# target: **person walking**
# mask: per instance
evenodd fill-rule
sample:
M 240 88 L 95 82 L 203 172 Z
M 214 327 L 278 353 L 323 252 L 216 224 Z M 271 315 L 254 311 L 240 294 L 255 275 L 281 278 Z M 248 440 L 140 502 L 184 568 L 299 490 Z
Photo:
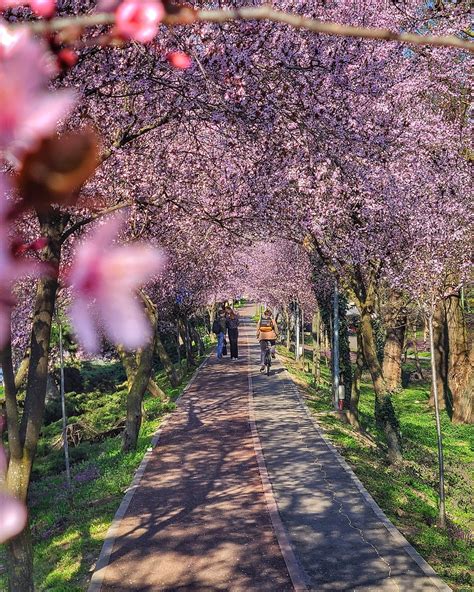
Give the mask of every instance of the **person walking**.
M 265 353 L 267 346 L 267 341 L 269 341 L 271 346 L 271 354 L 272 358 L 275 358 L 275 344 L 278 337 L 278 327 L 276 321 L 273 319 L 271 310 L 267 309 L 264 312 L 257 325 L 257 338 L 260 342 L 261 360 L 261 365 L 260 372 L 263 372 L 265 368 L 264 362 L 265 358 Z
M 219 309 L 217 316 L 213 323 L 212 331 L 216 334 L 218 342 L 217 345 L 217 358 L 222 359 L 223 355 L 223 351 L 225 339 L 226 327 L 226 317 L 223 309 Z
M 233 310 L 229 308 L 227 315 L 227 321 L 226 321 L 229 340 L 230 346 L 230 350 L 231 360 L 238 360 L 238 335 L 239 317 L 237 313 Z

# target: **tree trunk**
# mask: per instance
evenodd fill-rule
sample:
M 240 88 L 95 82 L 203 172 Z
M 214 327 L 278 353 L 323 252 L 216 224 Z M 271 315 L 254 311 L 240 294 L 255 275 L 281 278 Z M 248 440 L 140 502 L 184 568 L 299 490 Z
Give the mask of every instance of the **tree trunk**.
M 136 449 L 137 442 L 142 420 L 142 408 L 143 398 L 150 381 L 153 368 L 153 356 L 155 349 L 155 340 L 157 320 L 156 309 L 154 305 L 151 301 L 141 290 L 139 293 L 143 301 L 147 316 L 153 328 L 153 336 L 149 343 L 139 350 L 134 354 L 128 354 L 121 349 L 128 380 L 129 388 L 127 396 L 127 411 L 125 427 L 123 434 L 122 451 L 127 452 Z M 135 358 L 135 364 L 131 361 Z
M 209 330 L 209 335 L 212 331 L 212 329 L 213 323 L 216 317 L 217 307 L 217 305 L 218 304 L 214 303 L 210 306 L 208 306 L 208 311 L 210 323 Z
M 339 345 L 340 367 L 340 373 L 343 380 L 345 390 L 344 407 L 346 409 L 350 408 L 350 404 L 352 380 L 352 367 L 350 353 L 349 331 L 348 330 L 347 314 L 348 300 L 346 295 L 341 291 L 339 294 Z
M 291 334 L 290 321 L 290 317 L 288 309 L 288 307 L 285 307 L 285 312 L 286 332 L 286 346 L 288 351 L 290 351 L 291 343 Z
M 123 435 L 123 441 L 122 448 L 123 452 L 135 451 L 142 420 L 142 403 L 144 395 L 149 383 L 152 370 L 153 354 L 154 347 L 152 341 L 140 351 L 139 358 L 139 363 L 130 389 L 127 396 L 127 412 L 125 428 Z
M 329 365 L 329 361 L 330 357 L 328 353 L 330 350 L 330 345 L 329 332 L 327 326 L 325 326 L 324 331 L 324 358 L 326 367 L 330 366 Z
M 448 298 L 445 303 L 446 311 L 446 318 L 449 340 L 449 357 L 448 378 L 449 388 L 452 395 L 453 405 L 453 413 L 452 420 L 457 423 L 474 423 L 474 343 L 469 343 L 464 315 L 459 294 Z
M 163 399 L 161 400 L 168 401 L 169 399 L 168 395 L 164 392 L 154 380 L 150 379 L 147 386 L 147 389 L 153 397 Z
M 159 332 L 157 332 L 155 338 L 155 346 L 156 352 L 159 358 L 172 387 L 177 387 L 180 383 L 180 379 L 177 374 L 176 369 L 171 360 L 164 346 L 160 336 Z
M 320 335 L 320 326 L 321 322 L 319 309 L 313 314 L 312 321 L 312 327 L 313 349 L 313 377 L 315 385 L 319 385 L 321 380 L 321 354 L 320 350 L 321 346 Z
M 32 569 L 33 561 L 33 551 L 31 533 L 28 522 L 26 526 L 22 532 L 7 543 L 8 592 L 34 592 L 34 586 Z
M 360 429 L 358 406 L 360 397 L 360 383 L 364 364 L 363 347 L 360 325 L 357 328 L 357 350 L 356 365 L 353 374 L 350 399 L 348 419 L 351 424 L 358 429 Z
M 181 338 L 185 345 L 186 359 L 186 364 L 189 369 L 196 366 L 193 355 L 191 345 L 187 320 L 178 319 L 178 325 L 179 331 Z
M 438 398 L 439 409 L 447 409 L 449 415 L 452 416 L 452 406 L 451 395 L 449 391 L 448 378 L 449 350 L 449 343 L 445 316 L 444 303 L 439 303 L 435 310 L 432 322 L 433 326 L 434 346 L 434 357 L 436 372 L 436 390 Z M 430 405 L 434 407 L 434 384 L 432 383 L 431 388 Z
M 394 392 L 401 389 L 401 383 L 402 357 L 407 321 L 407 317 L 402 296 L 397 292 L 393 291 L 390 295 L 388 301 L 388 305 L 389 311 L 385 318 L 386 333 L 384 346 L 383 365 L 382 369 L 385 382 L 388 390 Z
M 203 356 L 205 352 L 205 347 L 202 339 L 197 329 L 192 325 L 190 325 L 190 328 L 191 334 L 198 348 L 198 354 L 199 356 Z
M 388 457 L 391 463 L 397 464 L 402 462 L 401 445 L 401 441 L 398 422 L 395 413 L 391 399 L 391 394 L 387 387 L 383 377 L 382 368 L 377 357 L 376 344 L 371 317 L 371 308 L 370 303 L 364 302 L 360 302 L 359 307 L 361 311 L 361 334 L 365 363 L 371 375 L 375 393 L 375 416 L 377 424 L 384 432 L 388 447 Z
M 27 377 L 29 365 L 30 357 L 30 351 L 28 347 L 27 351 L 18 368 L 15 375 L 15 387 L 17 392 L 23 384 Z
M 22 417 L 18 432 L 9 428 L 9 446 L 11 455 L 7 473 L 7 488 L 17 498 L 26 501 L 32 466 L 43 421 L 47 382 L 51 328 L 58 284 L 56 277 L 44 277 L 38 280 L 33 317 L 25 401 Z M 33 564 L 29 528 L 7 545 L 9 586 L 11 591 L 33 591 Z M 48 238 L 48 243 L 43 252 L 42 259 L 54 269 L 59 269 L 61 249 L 61 236 L 69 216 L 51 208 L 47 213 L 38 214 L 41 235 Z M 12 408 L 7 413 L 14 413 Z

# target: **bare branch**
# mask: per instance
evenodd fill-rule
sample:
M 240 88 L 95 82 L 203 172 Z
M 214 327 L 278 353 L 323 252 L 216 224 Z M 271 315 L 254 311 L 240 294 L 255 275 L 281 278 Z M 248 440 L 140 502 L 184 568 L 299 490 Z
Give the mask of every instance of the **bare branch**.
M 126 202 L 121 202 L 110 207 L 99 211 L 87 217 L 80 220 L 67 229 L 61 236 L 61 245 L 73 234 L 82 227 L 88 224 L 101 217 L 116 211 L 133 205 L 134 201 L 128 201 Z

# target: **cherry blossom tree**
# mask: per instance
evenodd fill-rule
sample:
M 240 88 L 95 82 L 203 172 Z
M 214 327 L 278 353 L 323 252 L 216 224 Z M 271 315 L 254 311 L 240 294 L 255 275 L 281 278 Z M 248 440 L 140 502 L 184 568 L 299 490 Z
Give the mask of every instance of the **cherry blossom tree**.
M 465 114 L 466 66 L 472 46 L 467 39 L 467 2 L 419 6 L 418 2 L 356 4 L 298 3 L 282 0 L 276 8 L 253 6 L 236 9 L 231 1 L 218 11 L 171 5 L 154 0 L 71 4 L 58 2 L 58 16 L 50 19 L 55 5 L 49 0 L 0 0 L 5 16 L 0 22 L 0 148 L 13 188 L 11 197 L 1 190 L 0 276 L 6 279 L 0 295 L 0 336 L 6 395 L 9 459 L 6 480 L 9 497 L 25 501 L 42 419 L 48 370 L 51 328 L 59 285 L 70 283 L 76 329 L 86 345 L 97 346 L 97 328 L 124 346 L 136 348 L 135 359 L 142 368 L 130 383 L 127 431 L 131 443 L 139 431 L 138 405 L 149 382 L 151 353 L 157 342 L 156 323 L 161 310 L 171 310 L 182 322 L 226 286 L 231 291 L 247 289 L 285 307 L 292 298 L 314 311 L 308 251 L 315 254 L 352 294 L 360 307 L 364 355 L 376 389 L 376 416 L 386 435 L 391 461 L 400 461 L 399 433 L 389 390 L 375 352 L 372 321 L 381 281 L 399 288 L 418 241 L 411 212 L 418 211 L 426 229 L 425 199 L 460 205 L 459 221 L 464 217 L 467 172 Z M 9 329 L 14 300 L 9 287 L 20 277 L 27 287 L 12 314 L 21 327 L 31 313 L 25 407 L 19 419 L 11 343 L 22 343 Z M 150 246 L 110 246 L 113 225 L 106 216 L 129 208 L 124 241 L 148 241 L 168 251 L 168 271 L 141 295 L 145 314 L 129 292 L 159 270 L 162 256 Z M 33 590 L 31 543 L 27 528 L 9 543 L 10 590 Z M 131 321 L 125 335 L 117 331 L 106 315 L 109 306 Z M 38 268 L 38 258 L 48 270 L 35 284 L 23 279 L 23 273 Z M 128 283 L 123 268 L 117 261 L 118 252 L 138 267 Z M 260 280 L 272 265 L 279 280 L 270 291 Z M 441 245 L 452 245 L 450 230 L 443 230 Z M 32 308 L 24 301 L 27 291 L 36 290 Z M 144 313 L 155 329 L 144 330 Z M 93 221 L 102 228 L 103 236 L 91 230 Z M 32 39 L 31 32 L 44 36 L 42 42 Z M 20 232 L 25 235 L 19 243 L 11 236 Z M 43 19 L 34 19 L 25 4 Z M 59 119 L 61 134 L 54 133 Z

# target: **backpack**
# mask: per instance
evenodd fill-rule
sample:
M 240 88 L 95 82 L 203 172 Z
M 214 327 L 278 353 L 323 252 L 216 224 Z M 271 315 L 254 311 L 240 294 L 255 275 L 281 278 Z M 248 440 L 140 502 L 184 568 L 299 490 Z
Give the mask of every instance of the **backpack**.
M 216 334 L 217 335 L 222 332 L 222 329 L 220 321 L 216 318 L 213 322 L 212 328 L 212 332 Z
M 273 331 L 274 329 L 273 324 L 273 320 L 272 318 L 268 318 L 262 317 L 260 320 L 260 325 L 259 330 L 264 333 Z

